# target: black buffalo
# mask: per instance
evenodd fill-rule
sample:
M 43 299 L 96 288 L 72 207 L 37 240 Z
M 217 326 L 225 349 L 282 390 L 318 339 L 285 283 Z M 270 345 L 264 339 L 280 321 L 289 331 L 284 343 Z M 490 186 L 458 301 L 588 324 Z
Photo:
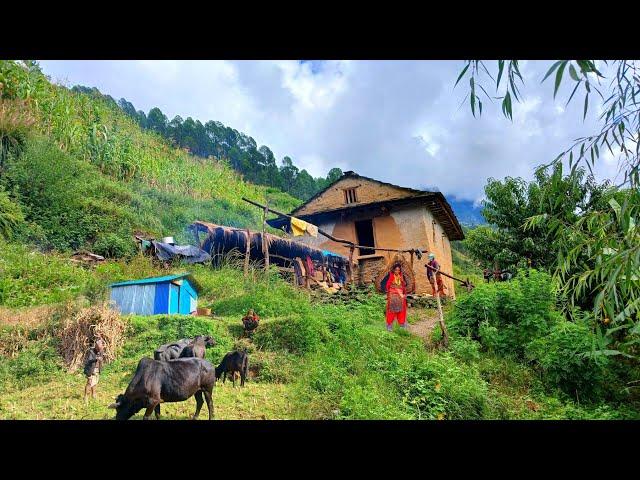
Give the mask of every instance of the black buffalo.
M 146 357 L 140 360 L 133 378 L 130 382 L 124 394 L 118 395 L 115 403 L 108 407 L 116 409 L 116 420 L 127 420 L 145 407 L 144 420 L 148 420 L 155 409 L 156 418 L 160 417 L 160 403 L 184 401 L 195 395 L 196 403 L 196 410 L 192 418 L 197 419 L 203 404 L 203 393 L 206 400 L 209 414 L 209 420 L 213 419 L 214 409 L 212 397 L 216 379 L 215 369 L 211 363 L 199 358 L 184 358 L 168 361 L 157 361 Z
M 233 382 L 233 386 L 235 387 L 235 375 L 237 371 L 240 375 L 241 379 L 241 386 L 243 386 L 248 373 L 248 356 L 246 352 L 234 351 L 226 354 L 223 358 L 220 364 L 216 367 L 215 372 L 217 378 L 223 378 L 223 383 L 225 383 L 227 374 L 230 374 Z
M 166 361 L 180 358 L 185 348 L 193 344 L 195 340 L 201 337 L 205 340 L 205 347 L 207 347 L 215 345 L 215 341 L 210 336 L 198 336 L 194 339 L 188 338 L 184 338 L 174 342 L 160 346 L 154 352 L 154 359 L 157 360 Z M 188 355 L 192 357 L 196 355 Z M 200 358 L 204 358 L 203 354 Z
M 194 338 L 193 342 L 188 345 L 184 348 L 180 354 L 180 358 L 186 358 L 193 357 L 205 359 L 206 348 L 210 347 L 215 346 L 215 340 L 210 336 L 203 336 L 199 335 Z

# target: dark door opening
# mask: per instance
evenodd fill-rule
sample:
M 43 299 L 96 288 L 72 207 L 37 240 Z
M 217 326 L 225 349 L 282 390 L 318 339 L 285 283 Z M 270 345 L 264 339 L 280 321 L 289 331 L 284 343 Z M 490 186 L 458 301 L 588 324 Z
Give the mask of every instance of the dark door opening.
M 356 221 L 355 226 L 358 244 L 360 245 L 373 247 L 375 246 L 374 237 L 373 227 L 373 223 L 371 219 L 368 220 Z M 367 248 L 360 248 L 359 250 L 360 256 L 367 255 L 371 255 L 375 254 L 375 250 Z

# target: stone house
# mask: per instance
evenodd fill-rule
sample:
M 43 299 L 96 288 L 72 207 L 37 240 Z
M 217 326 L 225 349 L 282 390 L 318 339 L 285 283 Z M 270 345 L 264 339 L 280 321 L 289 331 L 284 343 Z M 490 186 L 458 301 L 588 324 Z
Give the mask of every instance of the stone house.
M 335 237 L 353 242 L 358 245 L 369 247 L 356 249 L 353 255 L 358 267 L 354 270 L 354 280 L 361 284 L 371 282 L 393 253 L 376 251 L 375 247 L 405 249 L 420 248 L 425 254 L 421 260 L 414 258 L 413 268 L 416 279 L 416 294 L 432 293 L 424 265 L 427 261 L 426 254 L 433 251 L 443 271 L 453 274 L 451 241 L 464 239 L 463 231 L 451 207 L 442 193 L 417 190 L 398 186 L 359 175 L 348 170 L 340 178 L 293 211 L 291 215 L 313 224 Z M 350 253 L 348 245 L 335 242 L 321 235 L 317 237 L 306 235 L 295 239 L 314 247 L 335 252 L 348 257 Z M 289 231 L 289 221 L 285 216 L 267 221 L 273 227 Z M 449 296 L 455 297 L 453 280 L 443 277 Z

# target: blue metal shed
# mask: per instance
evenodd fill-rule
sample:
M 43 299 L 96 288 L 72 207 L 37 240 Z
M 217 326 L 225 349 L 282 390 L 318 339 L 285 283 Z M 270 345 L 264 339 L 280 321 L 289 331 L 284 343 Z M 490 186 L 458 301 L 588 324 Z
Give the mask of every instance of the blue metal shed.
M 164 314 L 190 314 L 196 311 L 199 286 L 194 278 L 188 273 L 179 274 L 128 281 L 111 284 L 111 299 L 122 314 L 137 314 L 141 315 Z

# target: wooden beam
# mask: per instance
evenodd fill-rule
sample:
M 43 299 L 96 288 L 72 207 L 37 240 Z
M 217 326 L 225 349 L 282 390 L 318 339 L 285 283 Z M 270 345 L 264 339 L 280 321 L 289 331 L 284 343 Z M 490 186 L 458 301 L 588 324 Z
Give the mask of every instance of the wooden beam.
M 414 251 L 417 249 L 399 249 L 376 247 L 355 244 L 354 242 L 348 240 L 337 238 L 318 228 L 318 232 L 324 236 L 337 243 L 342 243 L 354 248 L 360 248 L 394 252 L 403 253 L 409 253 Z M 282 213 L 264 206 L 256 202 L 254 202 L 243 197 L 242 200 L 254 205 L 263 209 L 267 208 L 267 210 L 277 215 L 283 216 L 289 218 L 295 218 L 287 214 Z M 428 250 L 425 247 L 424 251 Z

